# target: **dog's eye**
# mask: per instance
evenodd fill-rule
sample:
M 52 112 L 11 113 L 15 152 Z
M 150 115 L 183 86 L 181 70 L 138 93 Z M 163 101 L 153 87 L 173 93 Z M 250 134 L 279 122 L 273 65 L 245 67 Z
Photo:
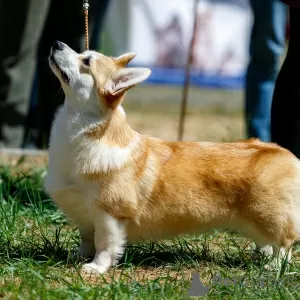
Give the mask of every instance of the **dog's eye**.
M 88 58 L 84 58 L 82 61 L 85 66 L 90 66 L 90 57 L 86 57 Z

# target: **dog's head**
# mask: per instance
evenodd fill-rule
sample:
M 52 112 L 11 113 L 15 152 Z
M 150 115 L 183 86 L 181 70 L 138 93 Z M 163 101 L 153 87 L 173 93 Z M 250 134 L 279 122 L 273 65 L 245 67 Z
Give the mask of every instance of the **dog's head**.
M 77 53 L 65 44 L 61 42 L 57 41 L 51 48 L 49 59 L 50 67 L 60 81 L 66 96 L 66 101 L 69 101 L 71 105 L 83 110 L 91 112 L 104 114 L 108 110 L 115 110 L 121 104 L 125 94 L 129 89 L 148 78 L 151 72 L 148 68 L 126 68 L 127 64 L 135 57 L 135 53 L 127 53 L 116 58 L 108 57 L 94 51 L 86 51 L 80 54 Z

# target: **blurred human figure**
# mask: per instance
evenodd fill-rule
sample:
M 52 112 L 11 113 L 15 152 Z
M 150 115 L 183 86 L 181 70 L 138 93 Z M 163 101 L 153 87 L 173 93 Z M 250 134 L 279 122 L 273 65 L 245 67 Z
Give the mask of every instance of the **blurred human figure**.
M 0 39 L 1 43 L 0 48 L 0 147 L 20 147 L 23 135 L 23 129 L 28 107 L 28 103 L 35 66 L 35 57 L 37 49 L 37 43 L 40 38 L 49 7 L 50 0 L 34 0 L 30 1 L 20 0 L 17 4 L 10 1 L 1 0 L 0 5 Z
M 77 51 L 82 51 L 84 43 L 84 21 L 82 7 L 82 0 L 66 0 L 62 1 L 50 0 L 19 0 L 17 4 L 10 1 L 0 0 L 0 39 L 1 43 L 0 50 L 0 147 L 17 148 L 21 147 L 24 131 L 24 126 L 29 107 L 32 84 L 37 65 L 38 74 L 37 83 L 37 123 L 38 132 L 35 142 L 37 148 L 47 148 L 52 120 L 56 110 L 63 100 L 58 94 L 60 87 L 59 83 L 50 71 L 47 59 L 51 45 L 56 40 L 61 40 Z M 101 1 L 95 0 L 90 0 L 90 27 L 92 31 L 97 10 Z
M 249 138 L 257 138 L 268 143 L 271 139 L 270 130 L 271 106 L 275 81 L 277 76 L 279 59 L 285 48 L 285 38 L 287 15 L 287 10 L 286 5 L 279 0 L 249 0 L 252 8 L 254 20 L 250 42 L 250 60 L 246 75 L 245 98 L 245 109 L 246 133 Z
M 271 114 L 271 135 L 272 141 L 289 150 L 295 154 L 300 159 L 300 80 L 296 73 L 300 67 L 300 1 L 292 0 L 282 0 L 289 5 L 289 39 L 288 50 L 283 64 L 279 72 L 275 85 Z

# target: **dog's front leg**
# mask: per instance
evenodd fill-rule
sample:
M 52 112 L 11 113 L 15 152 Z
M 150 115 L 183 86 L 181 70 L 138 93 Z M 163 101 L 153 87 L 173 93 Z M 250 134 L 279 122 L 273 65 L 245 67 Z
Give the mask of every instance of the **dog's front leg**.
M 78 253 L 81 257 L 85 258 L 89 258 L 95 256 L 94 235 L 94 224 L 92 220 L 90 210 L 86 202 L 84 197 L 78 191 L 74 186 L 67 186 L 67 187 L 50 193 L 51 196 L 55 201 L 60 208 L 66 215 L 78 227 L 80 234 L 81 239 L 81 243 L 78 249 Z
M 117 219 L 111 216 L 103 211 L 97 210 L 94 216 L 95 233 L 94 238 L 95 247 L 96 253 L 92 262 L 83 265 L 83 270 L 92 273 L 105 273 L 110 267 L 115 265 L 123 254 L 126 234 L 126 227 L 125 222 Z

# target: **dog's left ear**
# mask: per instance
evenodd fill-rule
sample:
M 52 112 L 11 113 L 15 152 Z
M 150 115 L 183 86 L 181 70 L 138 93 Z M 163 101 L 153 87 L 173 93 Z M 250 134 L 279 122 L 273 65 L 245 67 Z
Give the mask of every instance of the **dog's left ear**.
M 147 68 L 125 68 L 117 71 L 117 73 L 106 83 L 105 88 L 105 94 L 107 97 L 108 102 L 108 106 L 114 109 L 119 105 L 126 91 L 147 79 L 151 75 L 151 70 Z

